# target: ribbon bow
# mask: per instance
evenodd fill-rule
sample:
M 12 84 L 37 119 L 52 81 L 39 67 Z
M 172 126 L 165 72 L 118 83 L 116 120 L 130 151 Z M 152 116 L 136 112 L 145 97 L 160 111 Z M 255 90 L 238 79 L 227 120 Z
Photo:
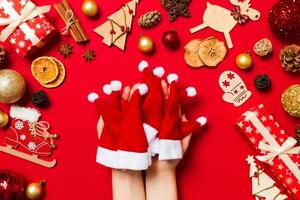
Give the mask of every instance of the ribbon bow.
M 249 20 L 249 16 L 244 14 L 241 14 L 241 10 L 239 6 L 236 6 L 236 8 L 235 6 L 231 12 L 231 16 L 233 16 L 233 18 L 237 21 L 238 21 L 239 24 L 242 25 L 248 22 Z
M 73 19 L 74 15 L 73 11 L 69 9 L 66 12 L 66 27 L 65 27 L 61 30 L 61 34 L 63 35 L 67 35 L 69 34 L 69 30 L 72 24 L 76 23 L 78 21 L 77 19 Z
M 14 32 L 17 27 L 21 25 L 25 22 L 35 17 L 44 13 L 49 12 L 49 11 L 51 7 L 49 6 L 36 7 L 31 1 L 28 1 L 24 7 L 21 11 L 19 15 L 13 8 L 6 0 L 2 0 L 1 2 L 0 0 L 0 6 L 7 12 L 10 17 L 8 18 L 0 18 L 0 26 L 8 25 L 6 28 L 1 31 L 0 37 L 0 41 L 3 42 Z
M 300 151 L 300 146 L 295 147 L 295 146 L 297 143 L 297 142 L 294 138 L 290 137 L 278 148 L 274 146 L 269 145 L 261 141 L 258 147 L 260 150 L 269 152 L 268 154 L 261 156 L 257 156 L 256 158 L 261 161 L 270 164 L 272 163 L 273 159 L 277 157 L 278 156 L 285 154 L 298 154 Z
M 50 139 L 51 144 L 53 144 L 53 139 L 52 139 L 53 137 L 48 131 L 50 127 L 49 123 L 44 121 L 40 121 L 38 122 L 34 122 L 30 123 L 30 127 L 29 130 L 30 130 L 32 135 L 35 136 L 37 136 L 45 138 L 46 140 L 49 139 Z

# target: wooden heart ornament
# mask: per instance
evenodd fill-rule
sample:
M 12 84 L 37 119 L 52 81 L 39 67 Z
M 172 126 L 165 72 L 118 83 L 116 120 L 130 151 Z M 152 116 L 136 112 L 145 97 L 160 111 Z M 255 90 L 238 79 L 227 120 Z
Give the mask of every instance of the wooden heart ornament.
M 247 88 L 245 84 L 238 74 L 232 71 L 225 71 L 220 75 L 219 80 L 219 84 L 224 93 L 222 97 L 225 102 L 232 103 L 233 105 L 237 107 L 241 105 L 248 100 L 251 95 L 251 93 Z

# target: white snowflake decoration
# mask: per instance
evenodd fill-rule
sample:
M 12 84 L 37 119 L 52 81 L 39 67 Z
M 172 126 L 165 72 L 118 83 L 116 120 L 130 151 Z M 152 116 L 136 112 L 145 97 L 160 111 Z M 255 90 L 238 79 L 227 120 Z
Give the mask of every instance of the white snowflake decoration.
M 294 182 L 293 181 L 291 178 L 287 178 L 286 181 L 287 184 L 290 185 Z
M 26 140 L 26 135 L 22 134 L 20 137 L 21 140 Z
M 15 124 L 15 128 L 19 130 L 20 130 L 24 128 L 24 126 L 23 122 L 19 121 L 18 120 Z
M 37 145 L 33 142 L 29 142 L 28 144 L 28 148 L 31 150 L 35 150 L 36 146 Z
M 247 128 L 246 126 L 246 131 L 247 133 L 251 133 L 253 129 L 249 126 Z
M 293 188 L 292 191 L 292 193 L 296 194 L 298 191 L 296 188 Z
M 6 181 L 4 181 L 0 183 L 0 186 L 3 187 L 4 190 L 6 190 L 8 185 Z
M 250 140 L 250 142 L 254 144 L 256 141 L 257 140 L 253 137 L 251 137 Z

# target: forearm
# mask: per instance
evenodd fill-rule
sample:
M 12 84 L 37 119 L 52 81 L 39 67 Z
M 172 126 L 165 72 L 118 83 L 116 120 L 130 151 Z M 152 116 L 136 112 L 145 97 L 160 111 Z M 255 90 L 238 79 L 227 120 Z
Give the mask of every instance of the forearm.
M 176 175 L 176 170 L 156 171 L 154 171 L 150 169 L 146 173 L 146 199 L 149 200 L 177 200 L 178 198 L 177 192 Z
M 122 200 L 126 199 L 131 200 L 144 200 L 146 199 L 145 194 L 144 182 L 143 178 L 142 173 L 141 171 L 121 170 L 112 169 L 112 179 L 113 195 L 113 199 L 116 200 Z

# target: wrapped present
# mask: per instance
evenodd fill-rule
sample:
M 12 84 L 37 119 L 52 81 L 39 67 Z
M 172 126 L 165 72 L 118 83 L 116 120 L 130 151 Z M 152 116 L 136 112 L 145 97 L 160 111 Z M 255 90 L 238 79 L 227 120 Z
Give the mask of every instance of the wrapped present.
M 300 161 L 300 148 L 297 144 L 296 140 L 285 133 L 285 131 L 281 128 L 279 124 L 269 112 L 265 109 L 263 105 L 258 106 L 250 109 L 243 114 L 241 118 L 237 121 L 236 125 L 242 130 L 244 134 L 249 140 L 255 149 L 258 155 L 256 157 L 259 161 L 266 162 L 277 181 L 277 182 L 283 185 L 291 196 L 296 199 L 300 199 L 300 171 L 299 167 Z
M 17 53 L 22 56 L 29 56 L 33 53 L 38 49 L 45 45 L 54 35 L 56 33 L 55 29 L 44 16 L 43 14 L 48 12 L 51 7 L 47 6 L 38 7 L 30 1 L 26 0 L 1 0 L 0 3 L 0 41 L 3 42 L 7 41 Z

